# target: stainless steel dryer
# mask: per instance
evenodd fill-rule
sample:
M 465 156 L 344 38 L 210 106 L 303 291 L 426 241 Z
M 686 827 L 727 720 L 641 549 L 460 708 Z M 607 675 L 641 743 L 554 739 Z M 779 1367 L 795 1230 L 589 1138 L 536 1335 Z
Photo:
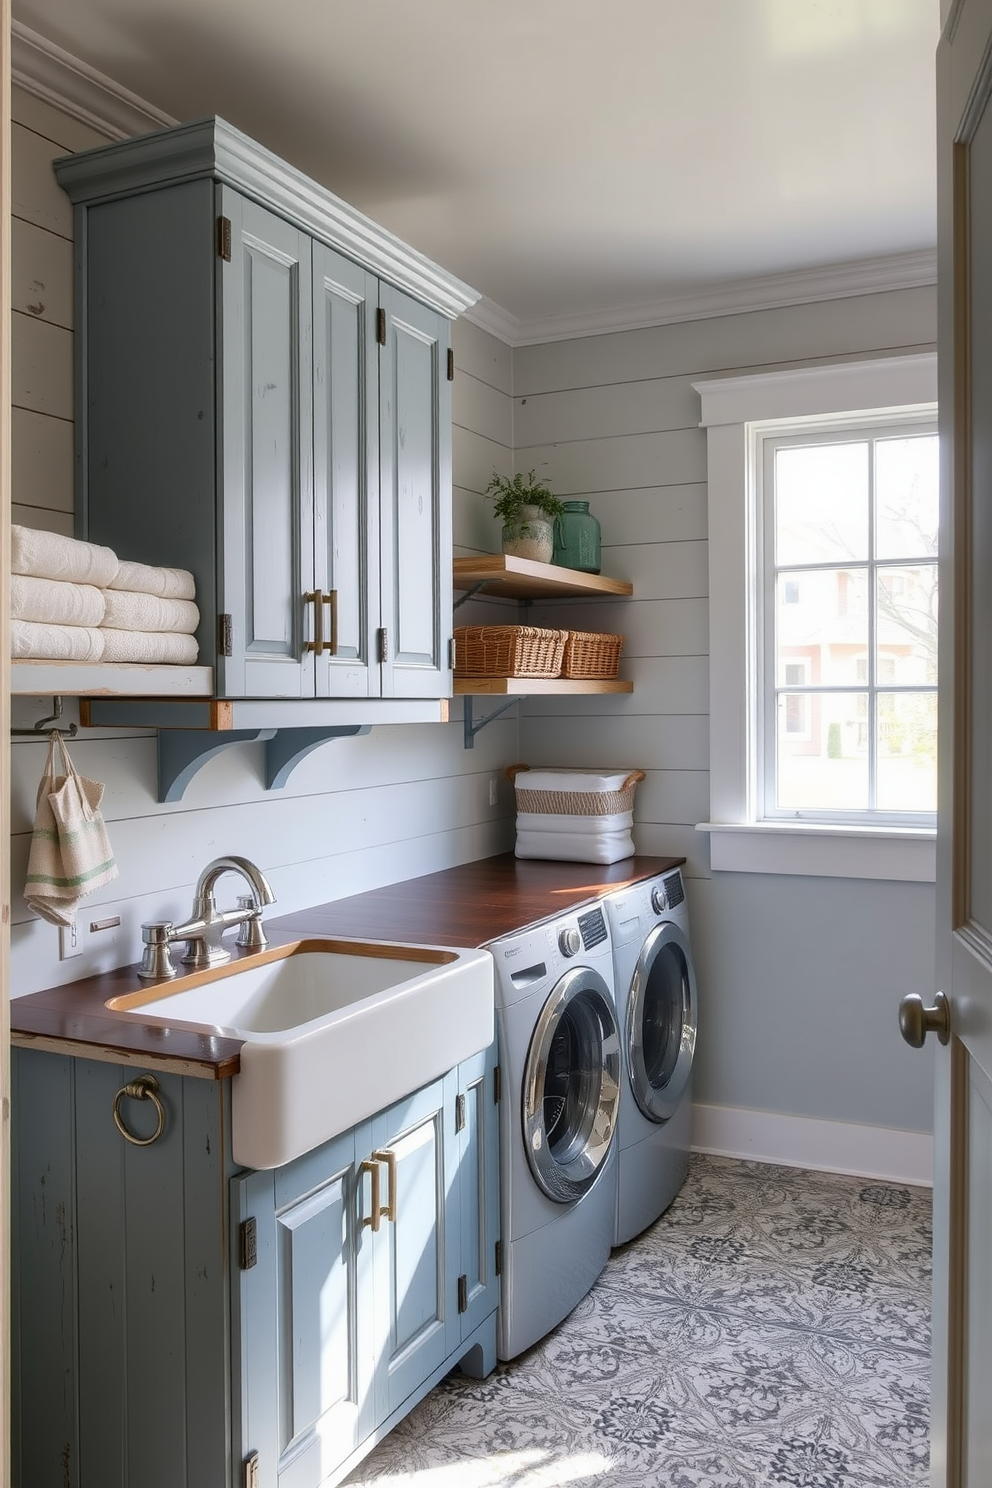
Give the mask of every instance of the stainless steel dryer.
M 624 1064 L 619 1125 L 617 1200 L 614 1245 L 632 1239 L 663 1213 L 682 1185 L 688 1168 L 691 1134 L 692 1069 L 697 1029 L 696 980 L 689 937 L 688 911 L 681 872 L 677 869 L 609 895 L 604 900 L 613 943 L 615 985 Z
M 621 1054 L 613 988 L 613 953 L 603 906 L 598 902 L 489 944 L 496 968 L 496 1013 L 501 1079 L 500 1122 L 501 1294 L 497 1328 L 497 1353 L 508 1360 L 532 1345 L 560 1322 L 586 1294 L 608 1259 L 614 1236 L 616 1201 L 615 1133 L 620 1107 Z

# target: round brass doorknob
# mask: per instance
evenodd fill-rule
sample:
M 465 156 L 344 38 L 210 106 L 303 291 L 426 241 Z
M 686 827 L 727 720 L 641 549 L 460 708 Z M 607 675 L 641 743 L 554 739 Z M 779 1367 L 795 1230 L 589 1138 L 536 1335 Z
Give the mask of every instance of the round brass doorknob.
M 902 999 L 899 1006 L 899 1024 L 901 1033 L 906 1042 L 915 1048 L 923 1047 L 928 1032 L 935 1032 L 941 1045 L 947 1045 L 950 1037 L 950 1006 L 943 991 L 935 993 L 934 1006 L 926 1007 L 918 994 L 909 994 Z

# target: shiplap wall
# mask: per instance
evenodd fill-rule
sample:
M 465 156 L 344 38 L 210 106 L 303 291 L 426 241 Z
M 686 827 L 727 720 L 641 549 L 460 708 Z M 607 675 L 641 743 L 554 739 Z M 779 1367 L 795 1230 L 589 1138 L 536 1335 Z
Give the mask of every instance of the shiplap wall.
M 483 730 L 472 751 L 463 750 L 460 704 L 455 703 L 449 725 L 375 727 L 369 736 L 332 742 L 308 757 L 281 791 L 263 790 L 261 745 L 236 745 L 213 760 L 194 778 L 181 803 L 157 805 L 155 735 L 146 732 L 84 731 L 70 746 L 79 772 L 106 784 L 103 807 L 120 873 L 119 880 L 84 900 L 78 924 L 121 915 L 121 927 L 89 937 L 81 957 L 59 963 L 57 930 L 30 914 L 18 892 L 24 881 L 36 789 L 45 759 L 45 745 L 17 739 L 13 744 L 11 809 L 13 909 L 11 983 L 13 996 L 139 958 L 141 920 L 187 915 L 196 878 L 211 857 L 238 852 L 254 860 L 271 879 L 279 913 L 481 857 L 512 845 L 512 793 L 502 780 L 500 806 L 489 806 L 489 781 L 517 756 L 517 722 L 512 714 Z M 13 112 L 13 520 L 70 534 L 73 529 L 72 211 L 50 168 L 53 157 L 105 142 L 95 132 L 16 88 Z M 455 324 L 454 445 L 454 523 L 456 552 L 490 548 L 493 524 L 480 494 L 494 468 L 512 469 L 511 357 L 507 346 L 466 322 Z M 29 725 L 49 710 L 48 699 L 13 699 L 14 724 Z
M 926 1133 L 932 1121 L 931 1051 L 911 1052 L 898 1036 L 895 1008 L 904 992 L 933 993 L 934 893 L 932 886 L 710 872 L 707 836 L 694 828 L 709 817 L 708 742 L 708 601 L 706 443 L 694 381 L 856 356 L 932 349 L 936 334 L 936 291 L 920 288 L 519 348 L 514 355 L 514 437 L 517 468 L 536 467 L 563 497 L 587 497 L 604 530 L 603 571 L 634 581 L 633 600 L 565 610 L 566 624 L 619 631 L 626 637 L 622 669 L 636 684 L 629 698 L 527 701 L 521 725 L 521 756 L 532 762 L 643 767 L 648 776 L 637 792 L 635 842 L 642 852 L 686 854 L 701 1020 L 694 1098 L 701 1103 Z

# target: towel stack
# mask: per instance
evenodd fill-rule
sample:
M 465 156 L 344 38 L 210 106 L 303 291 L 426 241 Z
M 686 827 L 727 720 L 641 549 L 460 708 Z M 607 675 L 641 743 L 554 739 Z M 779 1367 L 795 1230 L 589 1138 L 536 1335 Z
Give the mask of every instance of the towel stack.
M 193 576 L 185 570 L 151 566 L 119 559 L 110 548 L 16 525 L 11 527 L 11 582 L 12 658 L 86 662 L 124 662 L 189 665 L 196 662 L 198 649 L 194 633 L 199 621 Z

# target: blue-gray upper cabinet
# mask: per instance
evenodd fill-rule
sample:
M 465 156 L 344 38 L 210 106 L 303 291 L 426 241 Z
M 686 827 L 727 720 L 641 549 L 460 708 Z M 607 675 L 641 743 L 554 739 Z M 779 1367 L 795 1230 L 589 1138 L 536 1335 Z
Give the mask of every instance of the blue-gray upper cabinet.
M 477 298 L 471 290 L 218 118 L 65 158 L 55 164 L 58 178 L 76 205 L 78 510 L 81 534 L 139 560 L 193 569 L 201 611 L 200 658 L 215 664 L 218 697 L 429 698 L 450 695 L 451 468 L 450 321 Z

